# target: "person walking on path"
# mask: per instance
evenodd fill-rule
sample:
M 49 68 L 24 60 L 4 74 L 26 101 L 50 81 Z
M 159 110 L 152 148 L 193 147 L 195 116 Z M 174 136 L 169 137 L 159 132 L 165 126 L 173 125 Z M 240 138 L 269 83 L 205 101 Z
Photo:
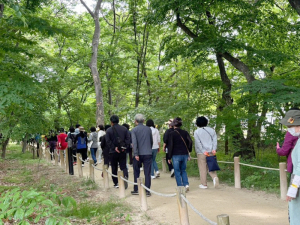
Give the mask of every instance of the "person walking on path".
M 160 173 L 156 162 L 156 156 L 160 149 L 160 135 L 158 129 L 155 128 L 154 122 L 152 119 L 148 119 L 146 123 L 146 126 L 150 127 L 150 128 L 152 132 L 153 143 L 152 150 L 152 156 L 151 173 L 151 178 L 154 179 L 157 177 L 160 177 Z
M 289 213 L 290 225 L 299 225 L 300 223 L 300 216 L 299 212 L 300 206 L 300 199 L 298 191 L 299 191 L 300 183 L 300 144 L 299 140 L 298 140 L 292 152 L 292 157 L 291 155 L 293 166 L 293 171 L 291 177 L 290 186 L 288 189 L 287 196 L 286 200 L 289 201 Z M 296 137 L 300 137 L 300 110 L 289 110 L 284 117 L 280 122 L 282 124 L 288 127 L 288 131 L 292 136 Z
M 129 171 L 128 161 L 130 166 L 131 164 L 131 167 L 133 163 L 132 154 L 132 148 L 131 135 L 130 128 L 129 124 L 124 123 L 124 124 L 121 125 L 125 127 L 126 127 L 129 132 L 130 136 L 130 145 L 127 147 L 126 152 L 126 164 L 128 171 Z
M 110 117 L 111 124 L 112 128 L 111 126 L 106 132 L 106 144 L 108 145 L 110 157 L 111 165 L 111 170 L 113 175 L 117 176 L 118 167 L 118 163 L 119 165 L 124 174 L 124 178 L 127 179 L 128 177 L 128 171 L 126 165 L 126 149 L 130 144 L 130 136 L 129 132 L 126 127 L 121 126 L 117 123 L 119 123 L 119 117 L 115 115 L 114 115 Z M 113 176 L 112 178 L 114 183 L 114 187 L 118 189 L 118 178 Z M 127 189 L 128 185 L 127 181 L 126 183 L 125 181 L 125 189 Z
M 101 140 L 100 142 L 101 137 L 105 135 L 106 133 L 103 125 L 100 125 L 98 126 L 99 130 L 97 134 L 98 134 L 98 148 L 97 155 L 98 155 L 97 157 L 99 161 L 100 164 L 101 162 L 101 161 L 103 150 L 101 147 Z
M 109 152 L 109 148 L 107 144 L 106 145 L 106 140 L 105 135 L 104 135 L 100 137 L 101 147 L 103 156 L 104 164 L 104 165 L 108 165 L 108 168 L 110 163 Z M 112 125 L 105 125 L 104 131 L 107 131 L 111 126 Z
M 299 137 L 291 135 L 287 130 L 282 147 L 281 148 L 279 144 L 277 141 L 277 146 L 276 151 L 278 155 L 287 157 L 287 171 L 292 174 L 293 170 L 292 157 L 292 151 L 294 148 L 297 142 Z M 290 112 L 293 110 L 299 110 L 299 108 L 293 108 L 289 110 Z
M 74 154 L 73 152 L 75 145 L 74 146 L 75 136 L 75 130 L 73 126 L 72 125 L 69 129 L 68 136 L 67 134 L 66 142 L 68 143 L 68 147 L 67 151 L 69 162 L 69 173 L 70 175 L 74 175 L 74 172 L 73 165 L 75 162 L 75 166 L 76 164 L 75 160 L 73 163 L 73 158 L 77 159 L 72 155 Z M 76 147 L 75 149 L 75 156 L 76 154 Z
M 165 131 L 163 138 L 164 143 L 163 148 L 163 149 L 166 154 L 166 160 L 169 170 L 171 173 L 171 177 L 174 177 L 175 173 L 174 175 L 174 168 L 172 163 L 168 155 L 168 150 L 169 146 L 168 148 L 169 135 L 173 130 L 174 132 L 174 128 L 170 125 L 173 120 L 174 119 L 170 119 L 168 122 L 169 129 Z
M 84 163 L 87 159 L 87 136 L 85 132 L 84 127 L 81 126 L 77 129 L 79 129 L 79 134 L 76 135 L 74 144 L 76 145 L 77 153 L 80 153 L 82 157 L 83 163 L 82 161 L 82 166 L 84 166 Z M 76 134 L 76 130 L 75 128 L 75 132 Z
M 203 189 L 207 189 L 207 173 L 210 173 L 209 174 L 213 180 L 214 187 L 217 187 L 219 184 L 219 179 L 218 179 L 216 171 L 214 171 L 208 172 L 208 168 L 206 160 L 206 157 L 210 155 L 214 155 L 216 154 L 217 144 L 217 136 L 215 131 L 213 128 L 207 127 L 208 121 L 204 116 L 203 116 L 196 118 L 196 124 L 199 128 L 194 132 L 195 146 L 195 150 L 197 154 L 197 159 L 200 177 L 200 183 L 199 188 Z
M 96 156 L 98 147 L 98 135 L 96 131 L 96 128 L 95 127 L 91 127 L 90 129 L 91 133 L 89 134 L 88 141 L 91 143 L 90 148 L 92 158 L 94 162 L 94 166 L 97 166 L 97 160 Z
M 151 175 L 152 153 L 152 149 L 153 143 L 152 132 L 150 128 L 144 125 L 143 124 L 145 120 L 145 119 L 144 115 L 140 114 L 136 114 L 135 119 L 135 123 L 137 126 L 131 130 L 132 139 L 133 151 L 134 156 L 133 161 L 134 176 L 134 180 L 135 184 L 140 176 L 140 168 L 143 164 L 144 168 L 145 184 L 146 187 L 150 189 L 151 183 Z M 131 194 L 136 195 L 138 195 L 138 189 L 137 185 L 134 185 L 134 189 L 131 193 Z M 148 197 L 152 194 L 148 191 L 145 192 Z
M 55 154 L 54 154 L 57 144 L 57 136 L 55 132 L 54 131 L 50 131 L 49 137 L 47 137 L 47 141 L 48 141 L 51 155 L 51 159 L 52 161 L 55 157 Z
M 180 117 L 176 117 L 170 125 L 174 127 L 174 131 L 170 133 L 169 140 L 170 142 L 168 152 L 169 158 L 170 158 L 172 158 L 177 186 L 184 186 L 187 192 L 188 190 L 189 192 L 189 184 L 187 175 L 186 170 L 187 162 L 190 157 L 190 153 L 192 150 L 192 141 L 190 136 L 188 132 L 179 128 L 182 126 L 182 121 Z M 169 163 L 171 160 L 169 159 Z

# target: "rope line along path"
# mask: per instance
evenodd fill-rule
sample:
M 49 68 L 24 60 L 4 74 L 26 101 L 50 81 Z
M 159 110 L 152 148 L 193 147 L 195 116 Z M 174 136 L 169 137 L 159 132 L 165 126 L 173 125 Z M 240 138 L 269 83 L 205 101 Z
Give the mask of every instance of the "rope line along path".
M 133 185 L 138 185 L 138 183 L 132 182 L 128 180 L 121 176 L 120 178 L 125 181 Z
M 175 193 L 173 194 L 165 194 L 159 193 L 146 187 L 144 184 L 141 184 L 142 187 L 148 191 L 154 194 L 164 197 L 174 197 L 178 194 Z
M 212 221 L 207 218 L 196 209 L 184 196 L 185 195 L 181 195 L 181 198 L 190 206 L 193 211 L 197 214 L 204 220 L 209 223 L 213 225 L 217 225 L 218 224 Z

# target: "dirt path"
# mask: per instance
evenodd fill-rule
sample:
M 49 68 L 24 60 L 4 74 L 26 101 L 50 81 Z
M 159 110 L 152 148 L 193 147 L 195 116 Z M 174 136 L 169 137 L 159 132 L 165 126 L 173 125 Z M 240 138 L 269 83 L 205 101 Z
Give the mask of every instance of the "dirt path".
M 216 222 L 216 216 L 220 214 L 228 214 L 230 218 L 230 225 L 265 225 L 269 224 L 276 225 L 288 225 L 288 219 L 287 202 L 280 200 L 276 195 L 267 194 L 263 192 L 251 191 L 244 189 L 237 189 L 228 186 L 221 183 L 219 189 L 214 189 L 212 182 L 208 184 L 208 189 L 204 190 L 198 188 L 199 182 L 199 178 L 189 178 L 190 190 L 187 194 L 187 198 L 195 208 L 212 221 Z M 131 195 L 133 188 L 130 183 L 126 193 L 125 201 L 132 205 L 137 217 L 143 217 L 139 223 L 132 224 L 180 224 L 176 197 L 163 197 L 153 194 L 147 199 L 148 207 L 148 211 L 144 214 L 139 208 L 139 197 Z M 175 193 L 176 185 L 175 179 L 170 177 L 168 173 L 161 173 L 161 177 L 152 180 L 151 189 L 157 192 L 168 194 Z M 190 225 L 208 224 L 190 208 L 188 208 L 189 214 Z M 98 185 L 103 188 L 103 181 L 100 171 L 95 170 L 95 178 Z M 118 195 L 118 190 L 113 188 L 113 184 L 110 177 L 109 182 L 110 188 L 106 194 L 111 194 Z M 89 175 L 89 169 L 87 164 L 83 169 L 85 178 Z M 129 180 L 133 181 L 133 168 L 130 166 L 129 176 Z M 78 170 L 76 165 L 74 169 L 76 176 Z M 102 163 L 96 167 L 102 168 Z M 134 221 L 139 218 L 133 218 Z M 141 173 L 143 177 L 143 171 Z

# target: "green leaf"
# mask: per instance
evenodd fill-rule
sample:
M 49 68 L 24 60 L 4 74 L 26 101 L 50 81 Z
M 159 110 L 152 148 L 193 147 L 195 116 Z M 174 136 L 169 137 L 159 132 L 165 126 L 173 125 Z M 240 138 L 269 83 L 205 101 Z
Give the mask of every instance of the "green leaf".
M 53 202 L 50 200 L 48 199 L 41 202 L 41 203 L 47 206 L 53 206 Z
M 47 219 L 45 223 L 45 225 L 56 225 L 57 221 L 56 218 L 52 217 L 51 217 Z
M 17 220 L 23 220 L 24 216 L 24 210 L 22 208 L 18 208 L 15 213 L 14 215 L 14 219 Z

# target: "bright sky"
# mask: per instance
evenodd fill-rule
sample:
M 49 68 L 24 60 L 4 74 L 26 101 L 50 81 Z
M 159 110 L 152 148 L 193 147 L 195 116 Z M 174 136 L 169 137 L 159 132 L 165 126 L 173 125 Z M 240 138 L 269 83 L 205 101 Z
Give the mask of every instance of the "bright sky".
M 76 3 L 77 4 L 75 8 L 73 9 L 77 12 L 80 13 L 87 12 L 86 8 L 81 4 L 80 0 L 77 0 Z M 84 1 L 93 12 L 94 6 L 96 4 L 96 0 L 84 0 Z

